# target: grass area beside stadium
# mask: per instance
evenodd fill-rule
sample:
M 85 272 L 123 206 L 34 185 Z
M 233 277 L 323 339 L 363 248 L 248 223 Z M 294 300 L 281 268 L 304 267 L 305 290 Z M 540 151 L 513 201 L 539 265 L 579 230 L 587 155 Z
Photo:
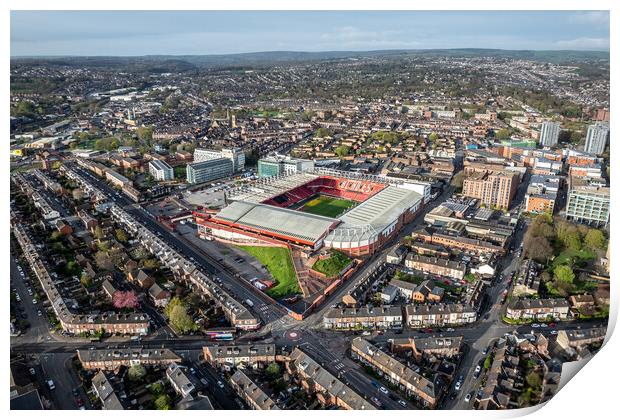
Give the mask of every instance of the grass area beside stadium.
M 238 246 L 258 260 L 261 264 L 265 266 L 277 283 L 265 292 L 270 296 L 276 299 L 292 294 L 301 293 L 297 279 L 289 249 L 280 247 L 248 246 Z
M 312 268 L 314 270 L 324 274 L 329 277 L 333 277 L 337 275 L 346 267 L 351 263 L 351 260 L 348 256 L 341 252 L 336 250 L 332 250 L 329 258 L 317 260 L 314 264 Z
M 342 214 L 346 210 L 354 206 L 356 202 L 349 200 L 326 196 L 319 196 L 307 202 L 300 210 L 304 212 L 329 217 L 334 218 Z

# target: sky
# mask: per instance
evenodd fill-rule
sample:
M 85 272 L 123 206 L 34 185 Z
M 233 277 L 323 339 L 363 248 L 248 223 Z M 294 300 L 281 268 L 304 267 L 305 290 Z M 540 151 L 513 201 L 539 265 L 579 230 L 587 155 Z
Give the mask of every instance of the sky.
M 11 11 L 11 56 L 71 55 L 80 56 L 197 55 L 271 51 L 359 51 L 393 49 L 479 48 L 546 50 L 609 50 L 610 24 L 609 11 L 305 11 L 35 11 Z

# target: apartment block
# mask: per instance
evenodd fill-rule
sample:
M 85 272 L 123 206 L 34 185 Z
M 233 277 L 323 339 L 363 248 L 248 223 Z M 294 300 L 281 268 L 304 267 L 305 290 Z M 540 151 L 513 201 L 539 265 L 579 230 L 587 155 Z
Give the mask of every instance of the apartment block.
M 234 167 L 232 161 L 227 158 L 217 158 L 215 159 L 207 160 L 195 163 L 191 163 L 187 165 L 186 170 L 187 182 L 191 184 L 202 183 L 231 176 L 234 172 Z
M 164 161 L 159 159 L 155 159 L 149 162 L 149 172 L 155 180 L 160 181 L 166 181 L 174 179 L 174 172 L 173 168 Z
M 508 209 L 513 198 L 517 190 L 519 181 L 519 174 L 515 172 L 479 172 L 471 175 L 463 181 L 463 195 L 478 199 L 485 205 L 504 209 Z

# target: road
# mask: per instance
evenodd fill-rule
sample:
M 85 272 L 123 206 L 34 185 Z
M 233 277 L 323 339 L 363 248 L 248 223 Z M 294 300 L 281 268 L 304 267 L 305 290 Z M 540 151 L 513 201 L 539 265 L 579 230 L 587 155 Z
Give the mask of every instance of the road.
M 323 314 L 347 292 L 352 285 L 383 268 L 386 254 L 399 244 L 402 239 L 423 223 L 424 216 L 434 208 L 452 195 L 454 187 L 448 186 L 435 201 L 427 204 L 413 222 L 405 226 L 381 251 L 365 261 L 364 266 L 320 306 L 317 311 L 302 321 L 296 321 L 286 315 L 286 310 L 252 287 L 195 245 L 159 224 L 146 210 L 132 202 L 100 179 L 81 168 L 72 166 L 74 170 L 86 178 L 118 204 L 176 249 L 205 270 L 219 277 L 228 289 L 240 300 L 251 299 L 255 304 L 252 310 L 260 316 L 266 326 L 261 331 L 243 334 L 235 339 L 234 343 L 247 343 L 257 339 L 281 346 L 300 346 L 326 369 L 366 398 L 376 397 L 385 409 L 415 409 L 414 405 L 407 400 L 404 408 L 397 401 L 401 396 L 391 398 L 380 391 L 363 369 L 347 355 L 353 333 L 326 331 L 321 328 Z M 442 407 L 448 409 L 465 409 L 473 407 L 474 397 L 467 404 L 462 398 L 467 392 L 475 393 L 481 378 L 474 378 L 475 367 L 485 357 L 484 352 L 492 341 L 514 331 L 527 334 L 533 330 L 530 326 L 512 326 L 501 322 L 504 306 L 501 302 L 503 292 L 508 286 L 505 281 L 505 277 L 517 269 L 520 259 L 516 252 L 509 252 L 498 261 L 499 278 L 486 290 L 488 305 L 478 321 L 450 332 L 421 333 L 408 329 L 397 335 L 394 331 L 368 337 L 379 344 L 396 337 L 462 336 L 467 349 L 462 358 L 457 374 L 463 376 L 464 382 L 454 399 L 447 399 Z M 202 337 L 173 337 L 162 334 L 150 337 L 138 343 L 130 341 L 91 343 L 74 343 L 68 339 L 56 342 L 44 337 L 49 325 L 44 321 L 45 328 L 39 324 L 33 328 L 35 336 L 28 336 L 23 340 L 11 339 L 12 349 L 27 354 L 33 354 L 59 361 L 51 358 L 74 353 L 76 349 L 94 347 L 98 348 L 133 347 L 139 346 L 148 348 L 165 347 L 183 354 L 200 377 L 205 378 L 209 382 L 207 389 L 215 396 L 217 408 L 230 409 L 236 408 L 232 391 L 225 384 L 223 389 L 218 386 L 219 374 L 200 361 L 199 355 L 203 345 L 210 343 Z M 591 327 L 601 321 L 587 322 L 561 322 L 552 328 L 556 330 Z M 529 174 L 518 189 L 512 208 L 517 208 L 522 204 Z M 513 249 L 519 249 L 528 223 L 517 229 L 511 245 Z M 551 327 L 536 329 L 550 333 Z M 461 166 L 461 159 L 457 159 L 457 169 Z M 13 279 L 14 269 L 12 259 L 11 272 Z M 17 282 L 18 292 L 23 294 Z

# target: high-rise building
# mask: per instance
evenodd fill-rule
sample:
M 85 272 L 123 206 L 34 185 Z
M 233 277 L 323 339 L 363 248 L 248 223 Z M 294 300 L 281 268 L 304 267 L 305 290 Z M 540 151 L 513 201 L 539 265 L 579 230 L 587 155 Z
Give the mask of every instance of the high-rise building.
M 187 165 L 187 182 L 192 184 L 199 183 L 208 182 L 213 180 L 230 176 L 234 173 L 232 160 L 228 158 L 219 158 L 191 163 Z
M 507 171 L 505 172 L 484 172 L 474 173 L 463 181 L 463 194 L 466 196 L 479 199 L 485 205 L 504 209 L 508 209 L 513 198 L 517 190 L 519 181 L 519 173 Z
M 215 159 L 224 158 L 230 159 L 233 165 L 234 172 L 238 172 L 244 170 L 245 164 L 245 155 L 242 149 L 238 148 L 225 148 L 221 150 L 214 150 L 197 148 L 194 152 L 194 163 Z
M 560 131 L 560 123 L 553 121 L 544 121 L 541 126 L 539 141 L 540 145 L 546 147 L 551 147 L 555 146 L 558 142 L 559 135 Z
M 155 180 L 159 181 L 163 181 L 172 180 L 174 177 L 174 173 L 173 168 L 164 161 L 157 159 L 155 159 L 149 162 L 149 173 L 153 176 Z
M 259 177 L 265 177 L 276 176 L 284 174 L 293 174 L 308 171 L 314 169 L 314 161 L 305 159 L 301 159 L 291 158 L 287 156 L 274 155 L 258 160 L 258 171 Z
M 588 126 L 586 138 L 585 148 L 584 149 L 587 153 L 599 155 L 603 153 L 609 139 L 610 132 L 609 128 L 609 124 L 605 122 L 598 122 Z

